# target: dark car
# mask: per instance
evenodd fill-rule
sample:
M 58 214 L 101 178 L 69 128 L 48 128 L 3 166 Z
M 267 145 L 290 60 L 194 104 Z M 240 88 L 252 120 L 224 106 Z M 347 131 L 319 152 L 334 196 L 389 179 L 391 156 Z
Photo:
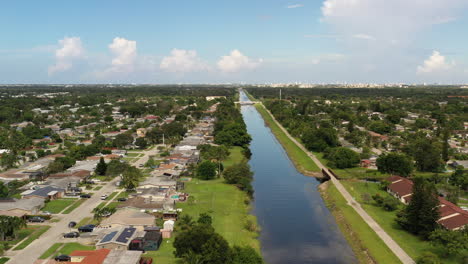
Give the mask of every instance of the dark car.
M 67 233 L 62 236 L 65 238 L 76 238 L 80 236 L 81 235 L 77 232 L 69 232 L 71 233 Z
M 71 261 L 71 257 L 67 255 L 60 255 L 58 256 L 57 256 L 53 259 L 56 261 L 60 262 L 64 262 Z
M 72 221 L 70 223 L 69 221 L 68 227 L 71 228 L 75 227 L 77 224 L 76 222 Z
M 81 193 L 80 198 L 91 198 L 91 195 L 89 194 L 82 194 Z
M 29 222 L 40 223 L 42 223 L 46 220 L 43 218 L 38 216 L 34 216 L 34 217 L 29 218 Z
M 80 226 L 78 229 L 79 232 L 93 232 L 93 230 L 95 226 L 96 225 L 83 225 L 85 226 Z
M 127 200 L 127 198 L 121 197 L 123 198 L 118 198 L 117 201 L 122 202 L 128 201 Z

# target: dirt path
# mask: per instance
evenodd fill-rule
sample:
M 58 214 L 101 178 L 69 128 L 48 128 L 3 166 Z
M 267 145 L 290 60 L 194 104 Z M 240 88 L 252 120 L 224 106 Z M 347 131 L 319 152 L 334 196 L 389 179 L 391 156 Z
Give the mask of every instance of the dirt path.
M 348 203 L 376 233 L 384 242 L 396 256 L 400 259 L 402 263 L 407 264 L 411 264 L 415 263 L 413 259 L 386 233 L 378 224 L 361 206 L 350 194 L 340 182 L 335 177 L 331 176 L 331 182 L 335 185 L 338 190 Z M 315 162 L 320 169 L 328 170 L 317 158 L 293 137 L 289 134 L 287 130 L 281 125 L 267 108 L 262 105 L 268 113 L 281 130 L 298 146 Z

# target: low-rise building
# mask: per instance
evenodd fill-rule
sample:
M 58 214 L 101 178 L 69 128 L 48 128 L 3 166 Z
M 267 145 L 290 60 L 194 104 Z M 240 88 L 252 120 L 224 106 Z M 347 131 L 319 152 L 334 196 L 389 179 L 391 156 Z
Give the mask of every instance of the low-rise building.
M 155 216 L 140 211 L 140 210 L 129 208 L 121 208 L 123 209 L 118 209 L 116 213 L 105 219 L 101 222 L 101 226 L 107 226 L 113 228 L 127 227 L 129 226 L 134 227 L 138 230 L 142 230 L 146 227 L 155 226 Z

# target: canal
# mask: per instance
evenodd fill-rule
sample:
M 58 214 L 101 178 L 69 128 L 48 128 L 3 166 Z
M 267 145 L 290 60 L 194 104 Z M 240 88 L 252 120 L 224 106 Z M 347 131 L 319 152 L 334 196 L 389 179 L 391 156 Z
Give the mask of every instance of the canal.
M 353 253 L 337 226 L 333 217 L 325 205 L 317 188 L 319 183 L 316 179 L 305 176 L 297 171 L 287 154 L 270 130 L 266 125 L 254 106 L 244 105 L 241 110 L 249 133 L 252 137 L 251 148 L 252 156 L 250 162 L 254 175 L 253 186 L 255 190 L 253 212 L 257 217 L 261 230 L 260 238 L 262 249 L 262 254 L 266 262 L 272 264 L 296 264 L 315 263 L 319 264 L 348 263 L 357 263 Z M 240 101 L 249 101 L 248 97 L 241 90 Z

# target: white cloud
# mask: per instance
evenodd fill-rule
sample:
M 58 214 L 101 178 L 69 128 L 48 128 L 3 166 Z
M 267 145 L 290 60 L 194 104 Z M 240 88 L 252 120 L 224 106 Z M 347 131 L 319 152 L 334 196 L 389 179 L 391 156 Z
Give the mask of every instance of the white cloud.
M 112 66 L 111 70 L 119 72 L 125 71 L 124 72 L 132 71 L 135 60 L 137 56 L 137 45 L 136 41 L 128 40 L 124 38 L 116 37 L 110 45 L 108 46 L 110 50 L 115 56 L 112 61 Z
M 302 4 L 294 4 L 292 5 L 288 5 L 287 8 L 290 9 L 299 8 L 305 6 Z
M 48 69 L 48 74 L 51 75 L 57 72 L 61 72 L 66 71 L 72 68 L 74 59 L 75 60 L 83 57 L 85 52 L 80 38 L 78 37 L 66 37 L 59 41 L 60 48 L 55 51 L 55 57 L 56 61 L 54 65 L 50 66 Z
M 171 72 L 191 72 L 204 70 L 208 69 L 208 66 L 200 60 L 195 50 L 172 49 L 170 56 L 167 56 L 163 58 L 160 64 L 160 69 Z
M 417 73 L 428 73 L 441 72 L 446 71 L 450 69 L 454 66 L 454 62 L 447 62 L 445 56 L 441 55 L 439 51 L 433 51 L 432 55 L 427 59 L 424 62 L 422 66 L 418 66 L 417 69 Z
M 353 35 L 353 38 L 367 40 L 376 40 L 376 38 L 372 36 L 365 34 L 357 34 Z
M 221 57 L 217 64 L 219 69 L 223 72 L 235 72 L 239 71 L 244 70 L 244 69 L 249 70 L 253 69 L 257 67 L 261 64 L 263 60 L 261 59 L 257 60 L 253 60 L 246 56 L 242 54 L 239 50 L 236 49 L 231 51 L 230 55 L 224 56 Z
M 467 0 L 433 0 L 429 1 L 425 0 L 325 0 L 322 6 L 322 21 L 331 25 L 341 34 L 351 36 L 363 32 L 383 42 L 387 42 L 391 40 L 401 41 L 413 37 L 420 29 L 429 28 L 434 24 L 447 23 L 454 20 L 458 14 L 462 14 L 462 8 L 468 6 Z

